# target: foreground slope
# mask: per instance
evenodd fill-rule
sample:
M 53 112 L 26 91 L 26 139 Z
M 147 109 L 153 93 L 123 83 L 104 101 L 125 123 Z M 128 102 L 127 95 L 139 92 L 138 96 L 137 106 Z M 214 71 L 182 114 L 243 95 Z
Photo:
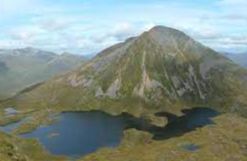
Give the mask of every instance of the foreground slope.
M 75 68 L 85 60 L 82 57 L 69 54 L 58 55 L 54 53 L 32 48 L 23 48 L 25 49 L 4 50 L 0 50 L 0 99 L 3 99 L 7 97 L 13 96 L 17 92 L 31 85 L 48 79 L 57 74 L 63 73 Z
M 31 89 L 25 90 L 20 94 L 4 103 L 3 106 L 14 106 L 21 109 L 34 108 L 39 109 L 46 109 L 73 110 L 78 109 L 82 110 L 99 109 L 114 113 L 127 112 L 138 115 L 164 110 L 172 112 L 190 106 L 210 106 L 222 111 L 230 111 L 245 114 L 247 108 L 246 104 L 247 92 L 246 87 L 247 74 L 246 70 L 240 67 L 225 57 L 195 41 L 184 33 L 174 29 L 160 26 L 157 26 L 137 37 L 129 39 L 122 43 L 113 46 L 103 51 L 90 61 L 76 70 L 65 75 L 57 77 Z

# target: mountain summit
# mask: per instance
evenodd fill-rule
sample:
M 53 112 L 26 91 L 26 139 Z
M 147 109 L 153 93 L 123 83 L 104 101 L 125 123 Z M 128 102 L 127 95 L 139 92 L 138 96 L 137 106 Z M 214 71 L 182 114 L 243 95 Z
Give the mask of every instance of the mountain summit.
M 246 110 L 246 93 L 246 89 L 247 72 L 230 60 L 222 56 L 213 50 L 197 42 L 182 32 L 168 27 L 157 26 L 147 32 L 145 32 L 138 37 L 131 38 L 122 43 L 113 46 L 104 50 L 93 59 L 76 70 L 65 75 L 57 77 L 21 94 L 10 100 L 6 103 L 22 108 L 35 106 L 40 108 L 85 109 L 100 109 L 108 111 L 120 112 L 141 113 L 147 110 L 154 110 L 152 111 L 165 110 L 172 111 L 178 108 L 180 109 L 189 106 L 208 106 L 217 108 L 223 111 L 233 111 L 240 112 Z

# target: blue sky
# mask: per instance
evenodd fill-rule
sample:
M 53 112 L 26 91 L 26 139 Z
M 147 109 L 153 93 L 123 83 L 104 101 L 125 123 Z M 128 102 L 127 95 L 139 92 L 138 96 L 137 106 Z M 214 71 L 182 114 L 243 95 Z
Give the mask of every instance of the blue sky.
M 242 52 L 247 51 L 247 0 L 121 0 L 92 0 L 88 1 L 84 0 L 0 0 L 0 48 L 12 48 L 35 47 L 60 53 L 64 51 L 85 55 L 95 53 L 113 44 L 123 41 L 129 37 L 138 35 L 156 25 L 162 25 L 176 28 L 185 32 L 192 37 L 206 45 L 211 47 L 218 51 L 237 52 Z

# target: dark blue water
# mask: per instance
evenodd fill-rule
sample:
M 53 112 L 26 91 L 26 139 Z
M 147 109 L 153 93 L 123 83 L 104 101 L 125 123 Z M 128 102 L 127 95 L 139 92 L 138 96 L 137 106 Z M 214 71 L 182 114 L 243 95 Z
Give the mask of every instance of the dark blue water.
M 21 136 L 25 138 L 37 138 L 44 146 L 47 150 L 56 155 L 64 155 L 75 158 L 94 152 L 100 148 L 105 147 L 117 147 L 121 141 L 123 135 L 123 131 L 126 129 L 133 128 L 153 134 L 153 139 L 157 140 L 161 140 L 182 135 L 195 129 L 210 124 L 214 124 L 211 118 L 216 116 L 220 113 L 208 108 L 195 108 L 193 109 L 183 111 L 184 115 L 178 116 L 164 112 L 157 113 L 156 115 L 160 117 L 168 117 L 168 124 L 163 127 L 159 127 L 152 125 L 149 121 L 142 118 L 137 118 L 131 115 L 124 113 L 115 117 L 102 112 L 93 111 L 91 112 L 71 112 L 61 113 L 58 118 L 59 118 L 54 124 L 44 127 L 40 127 L 32 132 Z M 8 129 L 8 125 L 4 127 Z
M 150 132 L 151 130 L 154 135 L 154 139 L 159 140 L 166 139 L 177 136 L 180 136 L 186 133 L 194 130 L 198 128 L 202 127 L 206 125 L 214 124 L 214 122 L 210 119 L 212 118 L 220 114 L 219 113 L 219 112 L 209 108 L 195 108 L 193 109 L 185 110 L 181 111 L 185 114 L 179 117 L 175 115 L 173 115 L 169 113 L 163 112 L 155 114 L 158 116 L 165 117 L 169 118 L 168 119 L 168 124 L 164 127 L 151 127 L 153 128 L 149 129 Z
M 38 138 L 41 143 L 53 154 L 60 155 L 66 155 L 74 157 L 78 156 L 82 156 L 86 154 L 91 153 L 95 151 L 101 147 L 113 147 L 117 146 L 120 142 L 123 134 L 124 126 L 124 122 L 121 118 L 108 115 L 101 112 L 70 112 L 66 113 L 62 113 L 58 121 L 51 125 L 44 127 L 39 128 L 32 132 L 21 136 L 28 138 Z

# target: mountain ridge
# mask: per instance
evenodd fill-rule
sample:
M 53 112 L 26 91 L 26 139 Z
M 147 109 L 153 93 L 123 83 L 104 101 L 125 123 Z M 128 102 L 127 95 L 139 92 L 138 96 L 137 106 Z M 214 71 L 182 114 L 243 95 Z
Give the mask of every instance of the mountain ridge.
M 246 81 L 247 72 L 231 61 L 213 50 L 195 41 L 184 33 L 174 29 L 159 26 L 153 28 L 149 32 L 145 32 L 138 37 L 132 38 L 122 43 L 113 46 L 104 50 L 89 62 L 73 71 L 48 81 L 32 90 L 17 96 L 7 103 L 16 106 L 22 107 L 26 106 L 31 107 L 34 105 L 40 108 L 69 109 L 73 108 L 86 110 L 91 109 L 98 109 L 105 110 L 109 112 L 118 113 L 126 111 L 135 114 L 140 114 L 149 111 L 169 110 L 173 111 L 198 105 L 214 107 L 221 111 L 233 111 L 239 113 L 246 111 L 246 104 L 245 99 L 247 95 L 245 91 L 240 89 L 246 87 L 245 79 Z
M 15 49 L 1 49 L 0 54 L 0 74 L 2 75 L 0 78 L 0 98 L 3 99 L 12 96 L 17 92 L 29 86 L 43 81 L 48 79 L 57 74 L 61 74 L 70 70 L 74 68 L 78 65 L 85 62 L 85 60 L 83 57 L 74 55 L 60 55 L 50 52 L 34 48 L 27 47 L 29 48 Z

